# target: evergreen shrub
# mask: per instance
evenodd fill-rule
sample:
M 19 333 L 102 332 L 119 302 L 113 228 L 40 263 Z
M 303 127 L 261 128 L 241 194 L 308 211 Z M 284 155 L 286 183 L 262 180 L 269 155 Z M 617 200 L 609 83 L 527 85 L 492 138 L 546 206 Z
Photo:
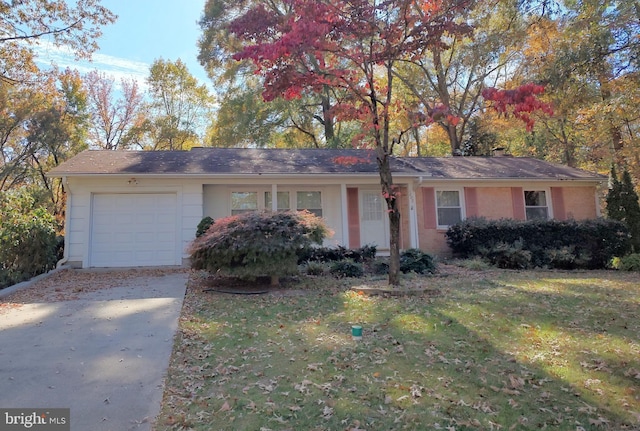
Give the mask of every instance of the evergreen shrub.
M 377 251 L 376 245 L 366 245 L 359 248 L 353 249 L 346 248 L 342 246 L 334 247 L 307 247 L 299 251 L 298 258 L 299 263 L 310 262 L 308 261 L 325 262 L 334 262 L 349 259 L 355 262 L 363 262 L 371 260 L 375 258 Z
M 341 278 L 358 278 L 363 276 L 364 272 L 362 264 L 349 260 L 341 260 L 333 263 L 330 267 L 330 273 L 336 277 Z
M 28 193 L 11 193 L 0 193 L 0 288 L 6 287 L 46 272 L 55 267 L 59 255 L 59 251 L 62 246 L 60 238 L 56 234 L 57 224 L 54 218 L 45 208 L 36 206 L 35 201 Z
M 208 230 L 210 226 L 214 224 L 214 219 L 208 216 L 202 219 L 197 226 L 196 233 L 196 238 L 197 238 L 203 235 Z
M 615 258 L 613 261 L 613 268 L 624 271 L 640 271 L 640 253 L 633 253 L 625 256 L 621 258 Z
M 402 252 L 400 256 L 400 271 L 404 273 L 413 272 L 420 274 L 429 273 L 435 273 L 436 267 L 434 260 L 431 255 L 423 252 L 419 249 L 407 249 Z
M 446 233 L 447 243 L 456 255 L 463 258 L 483 257 L 495 264 L 515 268 L 543 267 L 569 269 L 583 268 L 588 269 L 606 268 L 613 257 L 626 255 L 630 249 L 630 237 L 628 228 L 620 221 L 604 219 L 595 219 L 579 221 L 571 220 L 562 221 L 550 220 L 517 221 L 511 219 L 489 220 L 481 218 L 471 218 L 449 227 Z

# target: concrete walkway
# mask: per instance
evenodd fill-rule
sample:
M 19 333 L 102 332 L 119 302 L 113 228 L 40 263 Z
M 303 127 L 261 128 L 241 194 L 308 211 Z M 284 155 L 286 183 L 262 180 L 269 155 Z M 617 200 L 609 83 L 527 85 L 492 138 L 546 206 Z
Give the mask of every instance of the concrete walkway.
M 148 430 L 159 411 L 162 398 L 164 379 L 168 365 L 185 291 L 188 273 L 177 272 L 155 276 L 141 276 L 120 280 L 114 286 L 78 294 L 76 299 L 57 302 L 35 302 L 4 309 L 0 315 L 0 408 L 71 408 L 71 431 L 105 431 Z M 98 278 L 111 276 L 109 271 L 97 274 Z

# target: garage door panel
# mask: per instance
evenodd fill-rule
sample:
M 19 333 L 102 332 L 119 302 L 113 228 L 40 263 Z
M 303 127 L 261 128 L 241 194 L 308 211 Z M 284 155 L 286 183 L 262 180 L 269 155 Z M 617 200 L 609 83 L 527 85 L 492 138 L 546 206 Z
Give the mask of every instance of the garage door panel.
M 157 213 L 155 222 L 159 224 L 165 224 L 163 225 L 174 223 L 175 221 L 175 215 L 173 214 L 158 214 Z
M 125 228 L 128 226 L 132 224 L 136 221 L 133 215 L 129 214 L 124 215 L 122 214 L 114 214 L 113 217 L 115 222 Z
M 146 244 L 151 244 L 153 241 L 155 237 L 154 233 L 149 232 L 143 233 L 139 233 L 141 232 L 135 234 L 135 240 L 140 243 L 142 247 Z
M 99 227 L 108 226 L 109 224 L 109 220 L 114 216 L 110 214 L 99 213 L 98 214 L 96 209 L 94 215 L 93 219 L 93 223 L 96 228 Z
M 97 194 L 93 196 L 90 266 L 143 266 L 176 265 L 177 229 L 177 198 L 175 194 Z

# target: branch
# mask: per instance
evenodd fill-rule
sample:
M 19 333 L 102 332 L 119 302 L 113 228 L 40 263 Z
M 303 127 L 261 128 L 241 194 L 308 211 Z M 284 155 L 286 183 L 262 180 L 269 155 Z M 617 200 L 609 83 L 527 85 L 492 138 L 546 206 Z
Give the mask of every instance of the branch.
M 67 32 L 69 31 L 80 23 L 81 23 L 82 19 L 78 19 L 78 20 L 66 27 L 59 29 L 55 29 L 34 34 L 28 35 L 8 37 L 4 38 L 0 38 L 0 43 L 16 40 L 23 40 L 39 38 L 43 36 L 50 35 L 55 35 Z

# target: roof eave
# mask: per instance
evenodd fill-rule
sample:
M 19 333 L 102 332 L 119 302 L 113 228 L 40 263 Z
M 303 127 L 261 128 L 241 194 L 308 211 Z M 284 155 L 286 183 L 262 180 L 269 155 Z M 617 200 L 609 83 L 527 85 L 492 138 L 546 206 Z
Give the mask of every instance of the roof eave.
M 76 172 L 54 173 L 50 172 L 45 175 L 50 178 L 92 177 L 109 178 L 129 178 L 133 177 L 156 178 L 204 179 L 219 178 L 240 179 L 245 178 L 284 179 L 307 178 L 311 176 L 361 178 L 379 177 L 377 172 L 365 173 L 308 173 L 290 174 L 268 173 L 235 174 L 223 173 L 133 173 L 129 172 L 111 173 L 94 173 Z M 607 181 L 607 177 L 569 178 L 545 177 L 537 178 L 523 177 L 484 178 L 472 177 L 453 178 L 436 177 L 415 173 L 393 173 L 393 177 L 414 180 L 421 183 L 446 181 L 458 183 L 479 182 L 483 183 L 524 181 L 537 182 L 572 182 L 603 183 Z

